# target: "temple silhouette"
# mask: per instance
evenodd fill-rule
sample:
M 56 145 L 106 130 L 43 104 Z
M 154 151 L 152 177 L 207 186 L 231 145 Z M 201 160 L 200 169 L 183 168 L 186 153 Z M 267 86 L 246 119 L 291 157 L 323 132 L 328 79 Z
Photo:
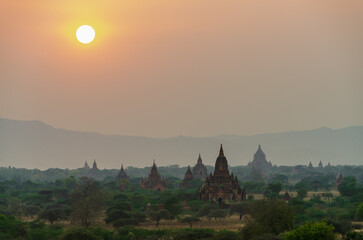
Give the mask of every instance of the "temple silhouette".
M 202 164 L 202 159 L 200 153 L 197 162 L 197 164 L 193 167 L 193 171 L 192 171 L 194 179 L 200 179 L 204 182 L 208 175 L 207 169 L 203 163 Z
M 268 169 L 272 167 L 272 163 L 267 161 L 266 158 L 265 153 L 262 151 L 261 146 L 260 144 L 258 148 L 258 149 L 254 155 L 253 161 L 248 163 L 247 166 L 249 168 L 253 168 L 259 171 L 263 171 Z
M 168 182 L 167 178 L 163 179 L 160 176 L 157 171 L 157 168 L 154 159 L 153 164 L 153 165 L 147 179 L 142 178 L 140 186 L 146 189 L 151 189 L 160 191 L 168 189 Z
M 216 160 L 214 174 L 210 173 L 210 176 L 206 177 L 205 183 L 202 188 L 198 193 L 198 199 L 205 201 L 218 201 L 220 204 L 226 200 L 242 201 L 246 199 L 246 192 L 244 188 L 243 191 L 239 185 L 237 177 L 232 174 L 234 173 L 229 174 L 228 163 L 224 153 L 222 145 L 221 144 L 219 155 Z

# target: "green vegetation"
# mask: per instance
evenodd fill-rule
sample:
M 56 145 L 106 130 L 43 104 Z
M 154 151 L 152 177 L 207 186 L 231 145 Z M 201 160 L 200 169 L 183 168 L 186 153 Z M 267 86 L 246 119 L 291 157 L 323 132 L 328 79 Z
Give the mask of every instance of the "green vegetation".
M 169 168 L 164 167 L 163 171 L 168 173 L 169 190 L 157 191 L 142 189 L 139 185 L 141 178 L 131 177 L 126 182 L 126 190 L 120 187 L 122 183 L 114 181 L 114 172 L 110 170 L 102 170 L 98 179 L 83 177 L 85 173 L 83 169 L 69 170 L 53 169 L 45 171 L 7 168 L 0 168 L 0 239 L 35 240 L 92 239 L 106 240 L 141 239 L 202 239 L 207 240 L 222 239 L 237 240 L 278 239 L 282 240 L 299 239 L 362 239 L 362 234 L 352 230 L 361 228 L 360 223 L 351 223 L 363 221 L 363 188 L 362 167 L 330 167 L 308 171 L 305 167 L 296 166 L 294 173 L 291 167 L 274 167 L 264 174 L 242 167 L 232 167 L 240 182 L 241 187 L 247 187 L 248 199 L 243 202 L 226 202 L 220 205 L 216 202 L 205 202 L 198 200 L 198 190 L 203 182 L 195 179 L 188 189 L 178 189 L 181 179 L 171 176 L 172 173 L 182 171 L 176 165 Z M 345 175 L 343 182 L 337 187 L 334 180 L 340 171 Z M 282 198 L 286 187 L 292 198 L 287 202 Z M 134 172 L 139 171 L 143 173 L 143 169 L 130 168 Z M 232 228 L 230 223 L 234 224 L 237 228 Z M 210 228 L 219 226 L 218 230 Z
M 285 240 L 332 240 L 337 239 L 337 238 L 333 231 L 334 227 L 330 225 L 328 225 L 324 222 L 317 223 L 307 222 L 307 223 L 292 231 L 284 234 L 282 234 L 282 239 Z

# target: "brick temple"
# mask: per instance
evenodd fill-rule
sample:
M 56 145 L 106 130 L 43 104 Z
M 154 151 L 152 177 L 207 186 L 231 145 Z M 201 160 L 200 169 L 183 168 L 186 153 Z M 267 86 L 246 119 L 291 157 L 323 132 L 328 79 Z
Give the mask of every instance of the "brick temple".
M 268 169 L 272 167 L 272 163 L 267 161 L 266 158 L 265 153 L 262 151 L 261 146 L 260 144 L 258 147 L 258 149 L 254 155 L 253 161 L 248 163 L 247 166 L 249 168 L 253 168 L 259 171 L 263 171 Z
M 118 182 L 123 180 L 127 180 L 129 178 L 127 174 L 124 169 L 123 165 L 122 163 L 121 168 L 118 174 L 115 179 L 117 183 Z
M 182 188 L 189 187 L 192 180 L 194 179 L 193 174 L 191 170 L 189 164 L 183 180 L 181 184 L 180 183 L 180 188 Z
M 208 175 L 207 169 L 203 163 L 202 164 L 202 159 L 200 153 L 197 162 L 197 164 L 193 167 L 193 171 L 192 171 L 194 179 L 200 179 L 204 182 Z
M 157 171 L 157 168 L 155 162 L 154 160 L 153 165 L 147 179 L 144 179 L 144 177 L 141 181 L 141 187 L 148 189 L 158 190 L 159 191 L 166 190 L 168 187 L 168 182 L 166 178 L 164 179 L 161 178 Z
M 233 174 L 229 174 L 228 163 L 224 153 L 222 145 L 221 144 L 219 155 L 216 161 L 215 166 L 214 174 L 210 173 L 210 176 L 206 177 L 205 183 L 202 188 L 198 193 L 198 199 L 205 201 L 217 201 L 220 203 L 226 201 L 226 200 L 231 201 L 231 200 L 238 201 L 242 201 L 246 199 L 246 193 L 245 189 L 242 190 L 238 183 L 238 179 Z

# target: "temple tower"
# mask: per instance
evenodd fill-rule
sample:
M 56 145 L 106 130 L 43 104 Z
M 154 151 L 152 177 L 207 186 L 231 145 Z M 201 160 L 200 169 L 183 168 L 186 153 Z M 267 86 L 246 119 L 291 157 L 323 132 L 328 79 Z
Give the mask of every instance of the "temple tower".
M 232 200 L 238 201 L 242 201 L 246 199 L 246 193 L 245 189 L 242 190 L 239 185 L 237 177 L 232 174 L 229 174 L 228 163 L 224 153 L 222 144 L 220 148 L 219 154 L 216 161 L 215 166 L 214 174 L 210 173 L 210 176 L 206 178 L 205 183 L 202 188 L 198 193 L 199 200 L 210 201 L 218 201 L 219 203 Z
M 205 180 L 208 175 L 207 169 L 203 163 L 202 164 L 202 159 L 200 153 L 197 162 L 198 163 L 194 166 L 192 171 L 194 179 L 201 179 L 202 181 L 206 181 Z
M 90 168 L 87 161 L 86 160 L 83 168 L 87 170 L 91 169 Z
M 88 174 L 89 177 L 95 178 L 99 178 L 101 177 L 101 173 L 97 166 L 96 160 L 94 160 L 93 165 L 93 166 L 90 170 Z
M 124 169 L 123 165 L 122 163 L 121 168 L 117 176 L 116 175 L 116 180 L 117 182 L 121 180 L 127 180 L 129 178 Z
M 323 165 L 321 161 L 319 161 L 318 167 L 321 168 L 323 168 Z
M 147 179 L 142 179 L 141 182 L 141 187 L 145 188 L 152 189 L 160 191 L 165 190 L 168 188 L 168 182 L 166 178 L 164 179 L 161 178 L 157 171 L 157 168 L 154 159 L 153 164 L 153 165 Z
M 193 174 L 191 170 L 189 164 L 183 180 L 181 184 L 180 183 L 180 188 L 189 187 L 191 182 L 194 178 L 193 179 Z
M 254 168 L 259 171 L 263 171 L 268 169 L 272 167 L 272 163 L 267 161 L 266 158 L 265 153 L 262 151 L 261 146 L 260 144 L 258 147 L 258 149 L 254 155 L 253 161 L 248 163 L 247 166 L 249 168 Z

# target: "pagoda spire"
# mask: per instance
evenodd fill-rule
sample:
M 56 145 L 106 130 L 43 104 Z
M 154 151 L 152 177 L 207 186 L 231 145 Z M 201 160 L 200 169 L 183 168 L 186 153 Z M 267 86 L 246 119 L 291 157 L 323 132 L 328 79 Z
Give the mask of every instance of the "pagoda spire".
M 95 158 L 93 164 L 93 169 L 97 169 L 97 164 Z
M 202 163 L 201 155 L 200 152 L 198 158 L 197 163 L 200 164 Z
M 224 153 L 222 144 L 221 143 L 219 154 L 220 157 L 224 157 Z
M 85 169 L 89 169 L 90 168 L 87 161 L 85 161 L 84 167 Z

